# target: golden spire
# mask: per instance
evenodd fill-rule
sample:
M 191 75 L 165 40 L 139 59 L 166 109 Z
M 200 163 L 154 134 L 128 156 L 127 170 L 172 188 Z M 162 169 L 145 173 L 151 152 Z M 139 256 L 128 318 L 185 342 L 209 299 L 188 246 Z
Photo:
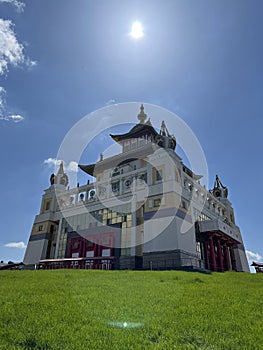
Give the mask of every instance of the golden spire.
M 146 119 L 147 119 L 147 116 L 144 112 L 144 107 L 142 103 L 140 107 L 140 112 L 137 117 L 141 124 L 144 124 Z

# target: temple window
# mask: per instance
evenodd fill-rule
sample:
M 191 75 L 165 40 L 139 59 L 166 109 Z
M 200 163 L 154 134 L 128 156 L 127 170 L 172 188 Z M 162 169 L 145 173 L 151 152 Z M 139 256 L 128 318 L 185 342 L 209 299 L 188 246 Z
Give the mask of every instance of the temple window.
M 142 138 L 141 136 L 138 140 L 138 146 L 140 147 L 144 145 L 145 144 L 145 140 L 143 135 Z
M 175 170 L 175 181 L 179 182 L 180 180 L 180 174 L 178 169 L 176 167 Z
M 162 170 L 156 170 L 156 181 L 161 181 L 162 179 Z
M 129 190 L 131 186 L 132 182 L 131 179 L 126 179 L 124 182 L 124 186 L 125 190 Z
M 110 240 L 109 236 L 104 236 L 102 240 L 102 244 L 105 245 L 109 245 L 110 244 Z
M 117 182 L 112 183 L 112 192 L 117 193 L 115 192 L 119 192 L 120 186 L 120 185 L 119 181 Z
M 200 242 L 196 242 L 196 251 L 199 258 L 200 260 L 201 258 L 201 243 Z
M 79 198 L 79 202 L 83 202 L 85 197 L 85 194 L 84 193 L 80 193 Z
M 112 173 L 112 177 L 120 175 L 120 171 L 119 168 L 116 167 L 116 169 L 115 167 Z
M 188 203 L 184 200 L 182 198 L 180 205 L 180 207 L 186 210 L 188 209 Z
M 102 252 L 102 256 L 105 257 L 109 257 L 110 255 L 111 250 L 109 249 L 103 249 Z
M 130 150 L 130 141 L 124 141 L 123 147 L 123 151 L 125 152 Z
M 142 173 L 139 177 L 139 180 L 140 184 L 147 183 L 147 175 L 145 172 L 143 175 Z
M 155 199 L 154 200 L 154 207 L 159 207 L 161 204 L 161 199 L 159 198 Z
M 132 139 L 131 142 L 131 149 L 133 149 L 137 148 L 137 139 Z

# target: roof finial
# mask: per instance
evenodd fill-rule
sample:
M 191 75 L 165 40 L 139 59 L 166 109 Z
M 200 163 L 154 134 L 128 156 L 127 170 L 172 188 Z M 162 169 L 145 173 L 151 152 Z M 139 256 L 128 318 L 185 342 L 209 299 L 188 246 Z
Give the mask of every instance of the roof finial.
M 144 108 L 143 104 L 141 104 L 140 109 L 141 110 L 137 117 L 141 124 L 144 124 L 146 119 L 147 119 L 147 116 L 144 112 Z
M 164 136 L 170 136 L 170 135 L 167 128 L 165 123 L 163 119 L 161 126 L 160 134 Z
M 65 174 L 63 166 L 63 161 L 61 161 L 58 169 L 57 174 L 55 174 L 53 173 L 50 178 L 50 184 L 53 185 L 57 184 L 67 186 L 68 184 L 68 176 Z
M 61 161 L 60 164 L 59 169 L 57 174 L 62 174 L 60 175 L 64 174 L 63 161 Z

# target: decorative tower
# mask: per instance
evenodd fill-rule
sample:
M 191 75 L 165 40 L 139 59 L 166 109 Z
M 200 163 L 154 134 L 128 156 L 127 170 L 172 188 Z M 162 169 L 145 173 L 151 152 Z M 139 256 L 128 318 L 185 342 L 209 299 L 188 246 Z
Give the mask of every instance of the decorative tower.
M 160 147 L 162 147 L 166 149 L 170 149 L 175 150 L 176 144 L 176 140 L 174 136 L 169 134 L 168 130 L 164 121 L 162 121 L 162 122 L 159 134 L 157 135 L 155 139 L 155 143 Z
M 64 173 L 63 162 L 61 161 L 59 168 L 59 169 L 56 175 L 53 172 L 51 175 L 50 180 L 50 184 L 53 185 L 60 185 L 67 186 L 68 184 L 68 176 Z
M 229 251 L 229 261 L 231 261 L 232 269 L 239 271 L 249 271 L 249 269 L 242 238 L 239 227 L 236 224 L 235 219 L 234 210 L 231 203 L 228 198 L 228 188 L 222 184 L 220 180 L 218 175 L 216 175 L 214 186 L 209 192 L 220 202 L 224 205 L 224 213 L 220 213 L 224 215 L 223 223 L 221 226 L 221 230 L 228 230 L 230 234 L 235 241 L 231 243 L 230 240 L 223 240 L 225 246 L 226 254 L 228 257 L 227 251 Z M 218 247 L 219 249 L 219 240 L 217 240 Z M 218 251 L 220 252 L 220 248 Z M 222 244 L 222 238 L 221 241 Z
M 210 194 L 211 192 L 214 196 L 215 197 L 226 206 L 226 222 L 230 224 L 232 224 L 231 223 L 235 225 L 235 221 L 234 210 L 233 210 L 231 202 L 228 199 L 228 189 L 227 187 L 223 185 L 218 176 L 217 174 L 216 176 L 214 186 L 212 190 L 210 190 Z
M 228 190 L 226 186 L 223 186 L 217 174 L 216 177 L 213 190 L 211 191 L 214 196 L 218 198 L 227 198 L 228 196 Z
M 54 258 L 55 254 L 57 236 L 60 217 L 58 215 L 58 205 L 56 197 L 56 191 L 65 191 L 68 184 L 68 177 L 63 168 L 63 163 L 62 161 L 56 174 L 53 173 L 50 177 L 50 187 L 44 191 L 42 198 L 40 213 L 35 218 L 24 259 L 24 263 L 27 265 L 38 263 L 40 259 L 50 259 Z

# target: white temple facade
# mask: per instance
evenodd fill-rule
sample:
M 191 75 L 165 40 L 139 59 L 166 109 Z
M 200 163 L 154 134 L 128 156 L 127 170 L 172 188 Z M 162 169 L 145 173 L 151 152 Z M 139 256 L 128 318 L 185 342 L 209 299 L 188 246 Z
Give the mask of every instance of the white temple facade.
M 109 136 L 122 146 L 122 153 L 105 159 L 101 156 L 97 164 L 79 165 L 80 169 L 94 178 L 94 182 L 68 189 L 68 178 L 64 171 L 62 162 L 57 173 L 51 175 L 49 188 L 44 191 L 40 212 L 35 218 L 24 259 L 24 263 L 29 266 L 37 265 L 41 268 L 129 269 L 175 269 L 225 271 L 232 270 L 249 272 L 248 264 L 241 233 L 235 222 L 234 210 L 228 198 L 228 190 L 216 175 L 214 186 L 210 191 L 200 184 L 201 175 L 196 174 L 186 166 L 176 152 L 176 138 L 168 132 L 164 121 L 160 127 L 160 131 L 156 131 L 147 117 L 142 104 L 138 118 L 140 122 L 125 134 Z

